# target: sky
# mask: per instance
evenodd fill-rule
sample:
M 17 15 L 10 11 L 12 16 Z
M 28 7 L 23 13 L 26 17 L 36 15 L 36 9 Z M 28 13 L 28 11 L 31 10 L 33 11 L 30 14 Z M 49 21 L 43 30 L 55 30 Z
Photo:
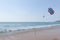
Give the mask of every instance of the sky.
M 58 20 L 60 20 L 60 0 L 0 0 L 0 22 L 52 22 Z M 49 7 L 54 8 L 52 9 L 56 12 L 52 15 L 50 15 L 48 11 L 48 8 L 51 8 Z M 42 17 L 45 16 L 45 18 Z

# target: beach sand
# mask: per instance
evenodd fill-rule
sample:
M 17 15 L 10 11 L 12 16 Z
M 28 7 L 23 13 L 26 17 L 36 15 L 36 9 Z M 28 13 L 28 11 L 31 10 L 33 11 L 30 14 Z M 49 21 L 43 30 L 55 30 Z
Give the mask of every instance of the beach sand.
M 41 30 L 35 30 L 35 29 L 27 31 L 19 32 L 21 31 L 15 32 L 11 34 L 0 35 L 0 40 L 60 40 L 60 28 L 49 28 L 51 29 Z

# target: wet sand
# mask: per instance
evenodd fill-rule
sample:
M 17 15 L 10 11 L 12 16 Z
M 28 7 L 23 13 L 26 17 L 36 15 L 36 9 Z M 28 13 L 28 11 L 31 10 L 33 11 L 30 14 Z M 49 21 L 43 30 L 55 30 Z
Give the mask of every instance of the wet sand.
M 15 32 L 14 33 L 7 35 L 9 34 L 1 35 L 0 36 L 0 40 L 60 40 L 60 28 L 49 28 L 51 29 L 41 30 L 34 30 L 36 29 L 27 31 L 19 32 L 21 31 Z

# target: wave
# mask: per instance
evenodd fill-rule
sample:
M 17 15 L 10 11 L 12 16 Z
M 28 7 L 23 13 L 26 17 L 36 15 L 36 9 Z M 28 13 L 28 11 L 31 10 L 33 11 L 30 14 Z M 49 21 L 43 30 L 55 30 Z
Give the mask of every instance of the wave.
M 34 25 L 25 26 L 27 25 L 20 26 L 16 25 L 15 27 L 15 25 L 13 26 L 9 25 L 5 24 L 7 25 L 3 24 L 5 25 L 0 25 L 0 33 L 4 33 L 16 31 L 26 30 L 31 29 L 38 29 L 38 28 L 42 30 L 42 29 L 53 28 L 55 27 L 56 29 L 58 25 L 59 28 L 60 26 L 60 24 L 56 24 L 44 25 L 38 25 L 32 26 Z M 21 24 L 20 23 L 20 25 L 21 25 Z

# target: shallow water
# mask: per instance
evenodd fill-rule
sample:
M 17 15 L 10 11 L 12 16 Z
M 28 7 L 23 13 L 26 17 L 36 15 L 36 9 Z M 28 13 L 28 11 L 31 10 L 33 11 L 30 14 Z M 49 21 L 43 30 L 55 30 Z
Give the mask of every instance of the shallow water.
M 35 28 L 48 27 L 59 25 L 60 25 L 60 22 L 0 22 L 0 32 L 2 33 L 7 32 L 11 31 L 9 32 L 16 30 L 29 29 Z

